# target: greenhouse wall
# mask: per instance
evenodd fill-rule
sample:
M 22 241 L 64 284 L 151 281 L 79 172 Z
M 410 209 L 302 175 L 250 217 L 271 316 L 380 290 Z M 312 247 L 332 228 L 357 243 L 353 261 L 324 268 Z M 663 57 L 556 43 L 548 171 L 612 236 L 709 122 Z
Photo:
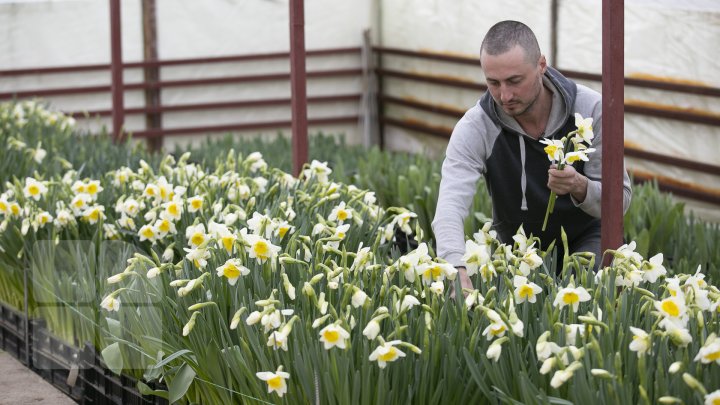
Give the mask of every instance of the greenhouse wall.
M 503 19 L 520 19 L 535 30 L 542 50 L 550 57 L 552 27 L 551 0 L 502 2 L 468 0 L 444 1 L 436 0 L 352 1 L 305 1 L 306 45 L 307 50 L 363 46 L 363 30 L 370 29 L 373 45 L 477 58 L 482 37 L 492 24 Z M 720 63 L 715 56 L 720 46 L 720 3 L 712 0 L 674 1 L 625 0 L 625 75 L 631 77 L 720 88 Z M 158 55 L 161 60 L 288 51 L 289 45 L 289 1 L 187 0 L 157 0 Z M 0 0 L 0 69 L 108 63 L 110 58 L 108 1 Z M 720 127 L 627 113 L 625 117 L 625 146 L 718 166 L 716 151 L 720 149 Z M 596 0 L 558 1 L 557 58 L 548 62 L 559 69 L 601 74 L 601 2 Z M 259 82 L 162 89 L 163 105 L 290 97 L 288 82 Z M 289 121 L 290 106 L 278 106 L 162 114 L 164 128 L 216 125 L 238 122 Z M 625 86 L 626 104 L 703 114 L 717 120 L 720 116 L 720 98 Z M 481 92 L 396 79 L 383 80 L 382 93 L 464 111 L 476 102 Z M 288 72 L 289 61 L 277 60 L 193 65 L 161 68 L 161 80 L 168 80 Z M 391 56 L 382 56 L 382 67 L 474 82 L 484 82 L 480 67 Z M 628 169 L 668 178 L 688 187 L 720 195 L 720 176 L 628 157 Z M 110 72 L 77 74 L 31 75 L 0 79 L 0 91 L 107 84 Z M 385 144 L 390 150 L 421 151 L 441 158 L 447 140 L 385 125 Z M 123 61 L 142 61 L 141 0 L 123 0 L 122 5 Z M 367 93 L 366 77 L 309 78 L 308 96 Z M 387 104 L 384 113 L 402 121 L 423 123 L 450 131 L 458 119 Z M 367 100 L 354 102 L 311 104 L 307 111 L 311 119 L 335 116 L 367 116 Z M 112 107 L 109 94 L 48 97 L 54 108 L 71 111 Z M 368 142 L 367 127 L 359 117 L 358 122 L 310 127 L 310 132 L 345 134 L 349 144 Z M 329 57 L 308 58 L 307 71 L 363 67 L 359 53 Z M 720 221 L 717 205 L 689 201 L 691 206 L 705 217 Z M 144 106 L 143 90 L 125 91 L 125 108 Z M 165 147 L 202 140 L 196 135 L 165 137 Z M 143 115 L 126 115 L 126 127 L 132 131 L 146 128 Z M 110 117 L 82 121 L 91 131 L 110 125 Z M 142 82 L 142 69 L 125 69 L 125 83 Z M 244 130 L 243 134 L 276 134 L 274 130 Z M 578 81 L 600 91 L 601 82 Z
M 625 77 L 646 78 L 663 81 L 713 87 L 720 87 L 720 62 L 715 56 L 720 48 L 720 4 L 716 1 L 658 1 L 626 0 L 625 5 Z M 491 25 L 503 19 L 514 19 L 524 22 L 535 31 L 542 51 L 549 56 L 551 29 L 551 0 L 505 2 L 502 7 L 487 1 L 456 1 L 451 5 L 441 1 L 405 1 L 384 2 L 381 12 L 381 42 L 383 46 L 459 56 L 479 57 L 480 42 Z M 720 149 L 720 127 L 625 113 L 625 145 L 657 153 L 716 165 L 720 163 L 716 151 Z M 593 0 L 559 1 L 557 61 L 548 60 L 551 65 L 561 69 L 600 74 L 602 70 L 602 2 Z M 384 92 L 393 96 L 465 111 L 477 102 L 480 92 L 390 78 L 384 82 Z M 692 111 L 716 118 L 720 116 L 720 98 L 625 86 L 625 103 L 662 108 L 671 111 Z M 394 56 L 383 57 L 383 68 L 394 69 L 466 81 L 485 82 L 479 67 L 466 66 Z M 632 158 L 626 158 L 628 168 L 680 181 L 689 187 L 720 194 L 720 176 Z M 442 156 L 445 140 L 400 128 L 385 126 L 386 145 L 394 150 L 424 151 L 437 156 Z M 436 115 L 392 104 L 385 109 L 388 116 L 407 122 L 418 122 L 450 130 L 458 120 L 451 117 Z M 720 222 L 717 205 L 701 203 L 691 200 L 687 203 L 704 216 Z M 601 82 L 577 81 L 599 91 Z

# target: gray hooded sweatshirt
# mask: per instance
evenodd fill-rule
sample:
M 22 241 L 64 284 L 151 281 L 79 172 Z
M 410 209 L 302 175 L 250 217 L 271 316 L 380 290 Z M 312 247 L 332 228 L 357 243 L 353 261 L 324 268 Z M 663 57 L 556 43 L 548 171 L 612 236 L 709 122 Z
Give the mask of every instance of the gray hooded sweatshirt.
M 432 225 L 437 243 L 437 255 L 455 266 L 466 266 L 461 258 L 465 252 L 464 229 L 463 224 L 476 191 L 480 175 L 484 176 L 493 203 L 493 227 L 502 243 L 512 243 L 512 237 L 522 224 L 525 234 L 539 236 L 545 249 L 554 240 L 560 245 L 560 227 L 567 233 L 570 246 L 590 234 L 599 235 L 600 225 L 602 139 L 601 126 L 601 96 L 597 92 L 569 80 L 549 66 L 543 79 L 545 86 L 553 92 L 553 101 L 548 123 L 543 138 L 560 139 L 576 129 L 574 113 L 593 118 L 594 137 L 592 146 L 596 151 L 590 154 L 587 162 L 576 162 L 573 167 L 588 178 L 587 196 L 581 204 L 568 194 L 558 197 L 546 231 L 541 231 L 550 192 L 547 186 L 550 162 L 544 150 L 545 145 L 527 135 L 517 122 L 498 107 L 488 92 L 462 117 L 455 127 L 446 151 L 436 212 Z M 624 211 L 628 208 L 632 193 L 629 178 L 625 170 L 623 195 Z

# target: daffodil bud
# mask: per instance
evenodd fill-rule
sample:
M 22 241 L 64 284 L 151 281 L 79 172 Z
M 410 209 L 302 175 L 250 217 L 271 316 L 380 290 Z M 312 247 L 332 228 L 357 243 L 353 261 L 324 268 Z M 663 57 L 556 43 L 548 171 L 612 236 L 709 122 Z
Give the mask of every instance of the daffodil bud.
M 330 314 L 328 314 L 314 320 L 312 324 L 312 328 L 315 329 L 322 325 L 330 316 Z
M 195 325 L 196 320 L 197 316 L 201 313 L 199 311 L 195 311 L 191 316 L 189 321 L 184 325 L 182 334 L 184 335 L 182 336 L 188 336 L 190 332 L 191 332 Z
M 232 330 L 236 329 L 240 321 L 241 315 L 248 309 L 245 307 L 243 307 L 236 311 L 231 320 L 230 327 L 231 331 Z
M 288 274 L 282 273 L 281 278 L 282 276 L 283 282 L 283 287 L 285 290 L 288 296 L 292 301 L 296 298 L 295 287 L 291 284 L 287 275 Z
M 202 308 L 212 305 L 217 305 L 214 301 L 211 301 L 207 302 L 197 303 L 189 307 L 188 306 L 188 311 L 196 311 Z
M 318 282 L 322 280 L 325 275 L 323 274 L 325 273 L 319 273 L 311 278 L 310 280 L 310 284 L 313 285 L 317 284 Z
M 681 404 L 683 403 L 682 399 L 676 397 L 668 396 L 663 396 L 659 398 L 658 397 L 658 402 L 662 404 Z
M 172 244 L 167 248 L 165 249 L 163 253 L 162 258 L 165 262 L 170 262 L 172 261 L 174 256 L 174 252 L 173 248 L 174 244 Z
M 356 287 L 354 287 L 355 291 L 352 296 L 351 301 L 353 307 L 356 308 L 363 306 L 369 299 L 366 293 L 362 290 Z
M 610 380 L 614 379 L 614 375 L 604 369 L 591 369 L 591 374 L 596 377 L 602 378 Z
M 692 389 L 697 391 L 701 393 L 703 395 L 707 395 L 707 391 L 703 385 L 702 383 L 701 383 L 689 373 L 683 373 L 682 377 L 684 382 Z
M 367 337 L 370 341 L 376 338 L 380 331 L 380 326 L 379 322 L 374 319 L 370 321 L 369 321 L 363 331 L 363 335 Z
M 311 284 L 309 282 L 305 282 L 302 289 L 302 292 L 311 299 L 316 297 L 315 291 Z
M 246 322 L 247 325 L 250 326 L 255 324 L 261 320 L 263 315 L 258 311 L 254 311 L 247 317 Z
M 676 361 L 669 366 L 668 372 L 672 374 L 675 374 L 682 369 L 683 363 L 682 361 Z

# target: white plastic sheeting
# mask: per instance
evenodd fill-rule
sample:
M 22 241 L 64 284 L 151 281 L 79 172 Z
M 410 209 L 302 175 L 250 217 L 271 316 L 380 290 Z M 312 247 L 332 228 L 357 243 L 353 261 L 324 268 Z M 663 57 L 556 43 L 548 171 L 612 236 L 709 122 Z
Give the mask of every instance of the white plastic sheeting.
M 714 0 L 678 2 L 673 1 L 625 0 L 625 71 L 628 76 L 715 87 L 720 87 L 720 60 L 716 57 L 720 44 L 720 2 Z M 495 22 L 505 19 L 520 20 L 534 29 L 543 53 L 549 54 L 551 2 L 524 0 L 501 2 L 463 0 L 451 2 L 436 0 L 383 2 L 382 15 L 382 42 L 385 46 L 477 57 L 481 40 L 486 32 Z M 627 145 L 657 153 L 716 165 L 720 165 L 720 128 L 702 124 L 695 124 L 628 113 L 625 117 L 625 137 Z M 602 70 L 602 2 L 597 0 L 574 0 L 559 2 L 557 62 L 553 66 L 563 69 L 599 74 Z M 475 103 L 479 96 L 476 92 L 396 79 L 387 79 L 384 89 L 391 95 L 464 110 Z M 720 117 L 720 98 L 632 87 L 625 88 L 626 101 L 673 109 L 688 109 Z M 383 59 L 383 67 L 482 82 L 482 71 L 475 67 L 389 56 Z M 680 181 L 720 194 L 720 177 L 638 159 L 627 158 L 628 167 Z M 439 156 L 443 154 L 444 141 L 399 128 L 387 127 L 386 131 L 387 145 L 394 149 L 426 151 Z M 452 128 L 457 120 L 390 104 L 385 112 L 394 118 L 407 121 L 419 121 L 429 125 Z M 691 201 L 687 204 L 704 217 L 720 221 L 720 209 L 716 206 Z M 600 92 L 600 82 L 582 82 Z
M 289 50 L 289 0 L 156 0 L 158 51 L 159 59 L 173 59 L 281 52 Z M 110 63 L 109 6 L 108 0 L 28 1 L 5 1 L 0 1 L 0 69 Z M 307 50 L 361 46 L 363 31 L 370 27 L 371 10 L 367 3 L 348 0 L 313 0 L 305 2 L 305 42 Z M 162 103 L 168 105 L 291 97 L 289 82 L 253 82 L 247 83 L 211 86 L 174 87 L 162 90 Z M 163 125 L 168 128 L 216 125 L 250 122 L 290 121 L 291 113 L 288 107 L 231 109 L 185 113 L 163 113 Z M 192 65 L 161 68 L 161 80 L 173 80 L 289 72 L 289 62 L 285 60 L 262 60 L 264 61 Z M 109 73 L 34 75 L 0 79 L 0 91 L 99 85 L 110 83 Z M 123 62 L 142 61 L 143 47 L 140 0 L 122 0 Z M 360 94 L 363 81 L 357 77 L 309 79 L 307 95 Z M 111 108 L 111 99 L 108 93 L 46 98 L 56 108 L 69 111 Z M 358 55 L 342 55 L 331 57 L 310 57 L 307 62 L 307 71 L 358 68 L 362 64 Z M 359 115 L 360 102 L 343 102 L 335 104 L 310 104 L 308 112 L 310 118 Z M 311 133 L 319 131 L 348 134 L 349 142 L 359 142 L 358 125 L 353 123 L 309 128 Z M 125 91 L 125 107 L 140 107 L 144 105 L 143 91 Z M 144 130 L 144 116 L 126 115 L 126 127 L 130 130 Z M 142 69 L 128 69 L 124 75 L 125 84 L 142 82 Z M 89 129 L 96 130 L 104 125 L 110 127 L 108 118 L 81 122 Z M 197 137 L 166 137 L 165 146 L 171 149 L 176 142 L 198 141 Z M 277 131 L 248 130 L 248 134 L 273 133 Z

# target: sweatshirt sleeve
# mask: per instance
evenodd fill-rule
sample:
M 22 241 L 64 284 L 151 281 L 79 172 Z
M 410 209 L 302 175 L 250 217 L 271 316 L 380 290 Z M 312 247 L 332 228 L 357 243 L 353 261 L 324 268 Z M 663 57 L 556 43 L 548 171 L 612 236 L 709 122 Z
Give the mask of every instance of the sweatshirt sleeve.
M 588 156 L 589 160 L 584 167 L 585 175 L 588 179 L 587 193 L 584 201 L 580 203 L 571 196 L 573 203 L 589 215 L 597 218 L 601 218 L 602 180 L 602 121 L 601 100 L 599 97 L 594 101 L 592 111 L 594 137 L 592 147 L 597 150 Z M 623 169 L 623 213 L 627 212 L 631 200 L 632 194 L 631 182 L 626 169 Z
M 437 255 L 455 266 L 466 266 L 461 257 L 465 254 L 464 220 L 467 216 L 477 188 L 477 182 L 485 167 L 484 163 L 486 152 L 484 130 L 474 125 L 467 115 L 457 123 L 454 129 L 446 151 L 446 156 L 442 166 L 440 189 L 435 215 L 432 225 L 437 245 Z

